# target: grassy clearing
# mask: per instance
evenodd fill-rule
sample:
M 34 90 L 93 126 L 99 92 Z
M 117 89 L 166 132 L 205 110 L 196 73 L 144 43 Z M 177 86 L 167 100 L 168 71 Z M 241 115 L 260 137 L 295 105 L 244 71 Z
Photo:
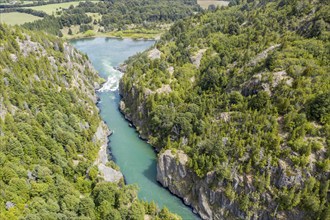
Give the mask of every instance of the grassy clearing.
M 63 29 L 61 29 L 61 31 L 63 35 L 64 38 L 70 38 L 70 36 L 77 35 L 79 32 L 79 27 L 81 26 L 77 25 L 72 25 L 70 28 L 73 34 L 74 35 L 70 35 L 68 34 L 69 30 L 69 27 L 63 27 Z
M 197 2 L 202 8 L 207 9 L 209 5 L 213 5 L 212 4 L 216 6 L 228 6 L 229 2 L 228 1 L 224 1 L 210 0 L 198 0 Z
M 0 15 L 0 19 L 1 23 L 5 23 L 11 25 L 19 25 L 23 24 L 27 22 L 32 22 L 36 20 L 42 19 L 42 18 L 32 15 L 24 13 L 14 12 L 10 12 L 12 13 L 1 13 Z
M 56 10 L 66 9 L 70 7 L 71 5 L 76 6 L 80 3 L 76 1 L 77 2 L 68 2 L 55 4 L 51 4 L 39 6 L 27 7 L 25 8 L 29 8 L 38 11 L 42 11 L 50 15 L 55 14 L 56 12 Z

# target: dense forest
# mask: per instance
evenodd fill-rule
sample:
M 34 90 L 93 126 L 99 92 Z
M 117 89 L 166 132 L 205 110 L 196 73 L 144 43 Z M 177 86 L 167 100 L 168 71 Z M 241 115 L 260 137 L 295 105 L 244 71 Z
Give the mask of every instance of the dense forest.
M 60 35 L 60 32 L 63 27 L 70 27 L 74 25 L 78 25 L 81 27 L 80 32 L 96 29 L 95 31 L 100 32 L 117 31 L 140 27 L 148 29 L 153 29 L 158 25 L 164 25 L 185 17 L 190 16 L 201 10 L 196 0 L 176 0 L 172 1 L 162 0 L 146 0 L 142 1 L 138 0 L 104 0 L 106 1 L 92 2 L 93 1 L 80 2 L 78 6 L 74 7 L 73 6 L 66 10 L 59 12 L 61 14 L 46 17 L 45 19 L 26 24 L 25 27 L 34 30 L 43 30 L 56 35 Z M 86 13 L 92 13 L 97 14 L 101 17 L 98 19 L 94 19 Z
M 123 99 L 122 109 L 128 118 L 132 119 L 140 133 L 161 152 L 167 149 L 184 151 L 189 157 L 189 167 L 201 180 L 211 173 L 216 174 L 216 181 L 208 184 L 211 189 L 220 190 L 231 202 L 237 205 L 245 218 L 258 217 L 257 212 L 262 211 L 270 213 L 275 218 L 288 218 L 296 213 L 303 219 L 330 219 L 329 199 L 330 143 L 330 10 L 329 1 L 323 0 L 312 1 L 304 0 L 241 0 L 231 2 L 231 8 L 218 8 L 214 11 L 206 11 L 175 23 L 150 52 L 145 52 L 135 56 L 127 61 L 126 73 L 122 79 L 120 88 Z M 234 215 L 227 210 L 227 216 Z M 159 57 L 151 55 L 159 53 Z
M 148 203 L 138 200 L 136 186 L 126 185 L 121 181 L 114 183 L 104 181 L 95 163 L 100 146 L 95 136 L 101 120 L 96 105 L 95 87 L 103 81 L 89 63 L 87 56 L 79 53 L 66 43 L 56 37 L 39 32 L 31 32 L 17 27 L 11 28 L 1 24 L 0 29 L 0 160 L 0 219 L 6 220 L 21 219 L 131 219 L 143 219 L 147 216 L 152 219 L 179 219 L 166 209 L 159 210 L 155 203 Z

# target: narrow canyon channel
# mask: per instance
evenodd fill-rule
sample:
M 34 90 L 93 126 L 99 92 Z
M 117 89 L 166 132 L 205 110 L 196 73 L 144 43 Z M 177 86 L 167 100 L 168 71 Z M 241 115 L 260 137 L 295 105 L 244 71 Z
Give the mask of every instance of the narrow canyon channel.
M 164 205 L 172 212 L 178 214 L 185 220 L 199 219 L 181 200 L 162 187 L 156 180 L 156 154 L 151 146 L 144 141 L 140 140 L 134 128 L 131 128 L 118 109 L 120 98 L 118 92 L 118 86 L 122 73 L 113 68 L 122 63 L 129 57 L 137 53 L 145 50 L 154 44 L 154 41 L 149 41 L 126 39 L 98 38 L 93 38 L 89 39 L 72 40 L 71 44 L 79 50 L 87 54 L 94 67 L 103 78 L 107 79 L 107 81 L 100 90 L 98 94 L 100 101 L 98 106 L 101 111 L 101 116 L 113 133 L 110 137 L 109 147 L 113 158 L 120 168 L 125 177 L 126 183 L 139 185 L 139 198 L 148 201 L 154 201 L 161 209 Z

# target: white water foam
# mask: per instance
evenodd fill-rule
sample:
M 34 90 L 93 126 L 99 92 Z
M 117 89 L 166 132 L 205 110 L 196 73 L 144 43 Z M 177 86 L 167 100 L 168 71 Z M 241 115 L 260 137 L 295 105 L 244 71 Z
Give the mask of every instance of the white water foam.
M 98 91 L 101 92 L 114 91 L 118 90 L 119 86 L 119 82 L 121 77 L 122 77 L 123 73 L 115 69 L 114 68 L 114 67 L 110 65 L 105 61 L 103 64 L 104 65 L 106 70 L 108 74 L 109 75 L 107 80 L 103 85 Z

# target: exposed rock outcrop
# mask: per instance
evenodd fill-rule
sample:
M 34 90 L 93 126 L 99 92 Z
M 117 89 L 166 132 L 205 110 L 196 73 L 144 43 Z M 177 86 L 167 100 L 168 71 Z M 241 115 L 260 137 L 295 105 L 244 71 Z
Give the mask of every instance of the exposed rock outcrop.
M 113 68 L 123 73 L 125 73 L 127 68 L 127 64 L 123 64 L 119 65 L 120 66 Z
M 100 145 L 100 149 L 98 153 L 98 156 L 93 165 L 97 165 L 100 172 L 105 181 L 110 182 L 119 182 L 123 177 L 122 173 L 110 167 L 106 166 L 107 162 L 109 162 L 109 157 L 108 159 L 109 152 L 107 151 L 108 141 L 108 136 L 112 134 L 111 133 L 105 123 L 102 121 L 97 129 L 93 139 L 94 142 L 98 142 Z
M 271 51 L 275 50 L 275 49 L 280 47 L 281 45 L 282 44 L 278 44 L 274 45 L 270 47 L 258 54 L 255 58 L 250 61 L 247 66 L 254 66 L 263 59 L 265 59 Z
M 206 51 L 206 49 L 200 49 L 195 55 L 190 57 L 191 62 L 197 67 L 195 68 L 199 68 L 200 66 L 201 60 L 203 56 L 203 55 Z
M 278 217 L 282 216 L 285 219 L 299 219 L 303 216 L 301 212 L 277 212 L 276 204 L 273 198 L 266 192 L 261 195 L 267 203 L 269 208 L 266 210 L 251 210 L 250 216 L 247 212 L 242 211 L 241 207 L 237 201 L 229 199 L 226 190 L 227 184 L 231 185 L 236 195 L 244 193 L 252 193 L 255 189 L 252 184 L 253 177 L 246 175 L 242 176 L 234 173 L 231 174 L 233 179 L 232 184 L 224 180 L 219 180 L 216 176 L 214 172 L 210 172 L 203 178 L 198 177 L 188 166 L 188 156 L 182 151 L 175 151 L 167 150 L 159 155 L 157 169 L 157 179 L 162 185 L 170 190 L 174 194 L 183 199 L 184 203 L 190 206 L 200 215 L 202 219 L 214 220 L 227 219 L 258 219 L 274 219 L 274 213 Z M 300 185 L 299 175 L 288 178 L 286 173 L 289 171 L 285 168 L 284 161 L 282 165 L 273 169 L 272 176 L 276 176 L 280 177 L 271 181 L 281 186 L 290 186 L 293 182 Z
M 11 208 L 15 207 L 15 203 L 11 202 L 12 201 L 7 201 L 5 205 L 6 209 L 9 210 Z
M 156 59 L 160 59 L 161 56 L 161 52 L 156 48 L 153 49 L 148 52 L 148 57 L 152 60 Z
M 294 79 L 287 75 L 286 71 L 280 71 L 278 72 L 273 72 L 275 73 L 268 72 L 264 72 L 253 75 L 250 79 L 240 86 L 242 87 L 241 92 L 244 96 L 248 96 L 251 95 L 256 94 L 260 91 L 265 91 L 271 96 L 274 92 L 275 91 L 277 86 L 281 83 L 283 83 L 290 87 L 291 87 Z
M 148 127 L 147 123 L 143 119 L 144 117 L 141 118 L 139 114 L 141 114 L 146 115 L 147 113 L 145 110 L 144 103 L 142 103 L 138 106 L 137 107 L 138 111 L 134 111 L 132 112 L 126 107 L 128 106 L 132 106 L 135 101 L 134 100 L 138 98 L 139 94 L 138 90 L 133 86 L 130 90 L 130 94 L 124 91 L 122 80 L 121 82 L 120 80 L 119 89 L 119 93 L 121 94 L 122 98 L 119 105 L 119 110 L 124 114 L 125 118 L 126 119 L 132 123 L 136 128 L 139 133 L 141 138 L 145 140 L 148 139 L 149 134 L 148 131 L 147 127 Z M 145 92 L 144 95 L 147 96 L 149 92 Z
M 157 179 L 163 186 L 168 188 L 172 193 L 182 198 L 185 204 L 193 207 L 194 211 L 200 214 L 203 219 L 212 219 L 214 218 L 212 209 L 210 207 L 210 202 L 214 202 L 215 198 L 214 193 L 208 193 L 203 182 L 203 180 L 199 178 L 186 167 L 188 161 L 187 157 L 183 152 L 179 151 L 175 155 L 169 149 L 159 156 L 157 168 Z M 207 196 L 206 194 L 212 195 L 212 199 Z

